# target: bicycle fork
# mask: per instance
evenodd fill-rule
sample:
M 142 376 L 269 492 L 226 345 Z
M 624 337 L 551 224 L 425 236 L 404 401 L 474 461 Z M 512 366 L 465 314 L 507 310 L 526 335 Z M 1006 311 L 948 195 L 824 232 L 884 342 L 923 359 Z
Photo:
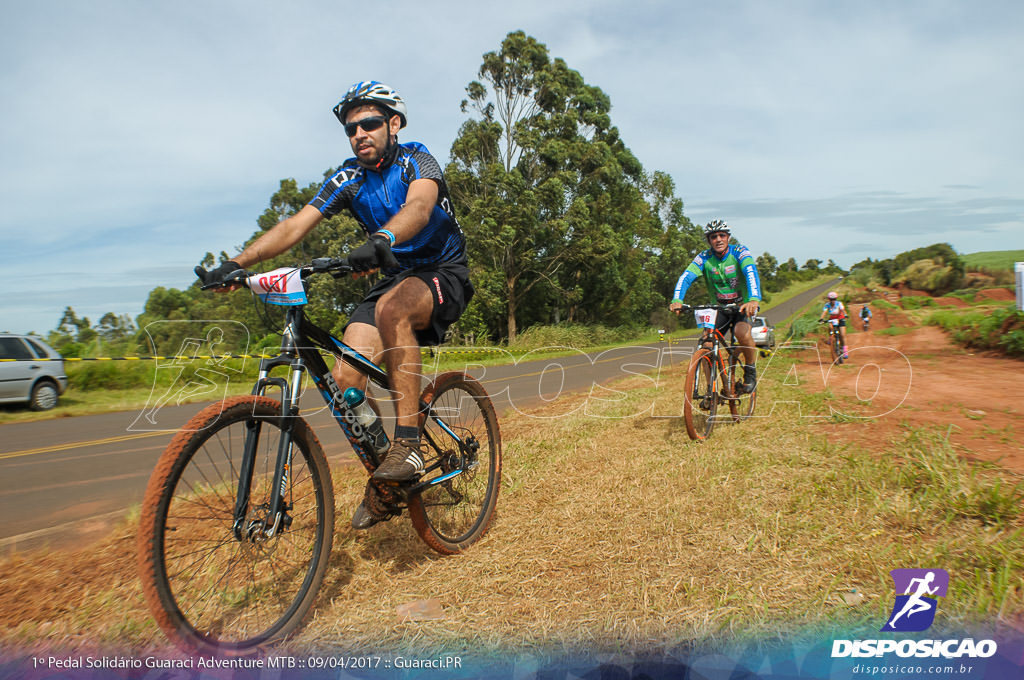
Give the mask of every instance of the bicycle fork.
M 293 507 L 286 499 L 293 454 L 293 443 L 292 430 L 298 411 L 298 397 L 300 393 L 303 365 L 300 359 L 292 364 L 291 384 L 280 378 L 267 378 L 267 370 L 263 369 L 254 391 L 262 395 L 267 385 L 275 385 L 282 390 L 281 407 L 282 426 L 269 498 L 264 507 L 256 509 L 262 512 L 262 518 L 257 514 L 250 518 L 250 501 L 257 449 L 262 429 L 262 421 L 255 418 L 246 422 L 247 432 L 239 473 L 239 482 L 234 510 L 232 530 L 236 540 L 258 542 L 274 537 L 279 531 L 288 529 L 291 524 L 291 516 L 287 514 Z

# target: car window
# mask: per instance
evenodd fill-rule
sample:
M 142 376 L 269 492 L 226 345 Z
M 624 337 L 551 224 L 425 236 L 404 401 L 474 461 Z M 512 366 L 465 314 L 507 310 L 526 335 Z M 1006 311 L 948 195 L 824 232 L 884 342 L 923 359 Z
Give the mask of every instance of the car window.
M 24 338 L 25 341 L 30 345 L 32 349 L 39 358 L 49 358 L 50 353 L 36 341 L 31 338 Z
M 765 325 L 765 323 L 763 319 L 759 317 L 755 317 L 753 325 L 755 327 L 760 327 Z
M 32 359 L 34 358 L 28 348 L 19 338 L 13 337 L 4 337 L 0 339 L 0 358 L 5 359 Z

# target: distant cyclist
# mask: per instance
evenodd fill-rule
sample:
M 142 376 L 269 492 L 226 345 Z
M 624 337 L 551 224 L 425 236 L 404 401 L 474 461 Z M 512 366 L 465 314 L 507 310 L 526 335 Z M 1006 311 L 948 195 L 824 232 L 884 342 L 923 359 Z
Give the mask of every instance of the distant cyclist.
M 862 327 L 864 331 L 868 331 L 869 324 L 872 316 L 872 312 L 866 302 L 862 307 L 860 311 L 860 317 L 862 321 Z
M 837 321 L 836 325 L 840 335 L 842 345 L 843 359 L 848 359 L 848 349 L 846 337 L 846 312 L 845 307 L 842 302 L 838 300 L 838 294 L 833 291 L 828 293 L 827 298 L 827 303 L 824 307 L 821 314 L 820 319 L 825 322 L 826 317 L 831 321 Z
M 715 325 L 719 330 L 724 329 L 735 320 L 733 331 L 741 347 L 744 360 L 744 380 L 738 388 L 741 393 L 752 393 L 756 384 L 756 350 L 751 335 L 751 317 L 757 316 L 761 294 L 761 286 L 755 262 L 749 250 L 740 244 L 730 245 L 730 228 L 723 220 L 715 220 L 705 225 L 704 234 L 710 247 L 697 255 L 677 281 L 669 309 L 678 313 L 683 305 L 683 298 L 694 281 L 703 276 L 709 293 L 722 305 L 737 303 L 740 307 L 736 315 L 720 314 Z

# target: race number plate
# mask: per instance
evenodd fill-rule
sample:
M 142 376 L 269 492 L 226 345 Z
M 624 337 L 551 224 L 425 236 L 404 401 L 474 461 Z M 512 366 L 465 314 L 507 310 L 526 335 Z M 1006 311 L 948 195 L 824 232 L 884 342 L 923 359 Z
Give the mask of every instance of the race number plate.
M 295 268 L 281 268 L 269 272 L 253 275 L 247 279 L 247 284 L 258 296 L 262 300 L 269 304 L 289 306 L 306 304 L 307 300 L 299 270 Z
M 698 327 L 705 328 L 714 329 L 716 324 L 718 310 L 712 309 L 697 309 L 695 312 L 695 319 Z

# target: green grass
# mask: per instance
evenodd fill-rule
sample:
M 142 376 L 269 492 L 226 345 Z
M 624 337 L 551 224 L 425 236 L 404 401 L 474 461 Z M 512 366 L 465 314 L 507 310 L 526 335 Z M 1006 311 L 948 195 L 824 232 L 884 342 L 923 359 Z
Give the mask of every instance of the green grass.
M 1015 262 L 1024 262 L 1024 250 L 1005 250 L 1003 251 L 985 251 L 967 254 L 961 256 L 969 270 L 985 269 L 994 270 L 1013 270 Z
M 901 327 L 891 326 L 891 327 L 875 331 L 876 335 L 889 336 L 903 335 L 913 330 L 911 327 Z
M 905 310 L 919 309 L 923 307 L 932 307 L 936 305 L 934 298 L 927 296 L 905 296 L 901 298 L 900 303 Z

